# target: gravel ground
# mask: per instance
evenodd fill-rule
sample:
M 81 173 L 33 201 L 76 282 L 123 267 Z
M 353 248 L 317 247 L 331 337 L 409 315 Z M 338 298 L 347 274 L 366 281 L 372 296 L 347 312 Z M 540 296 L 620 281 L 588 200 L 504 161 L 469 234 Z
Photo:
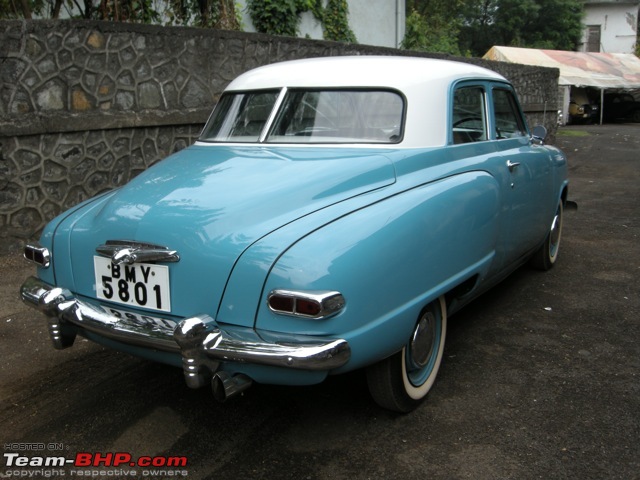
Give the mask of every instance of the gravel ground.
M 67 351 L 52 350 L 43 319 L 19 302 L 17 292 L 22 281 L 34 270 L 16 255 L 0 257 L 0 386 L 0 440 L 8 453 L 8 443 L 43 442 L 44 453 L 73 458 L 77 452 L 128 452 L 135 456 L 177 455 L 189 458 L 185 471 L 191 479 L 547 479 L 640 479 L 640 245 L 640 125 L 564 127 L 557 141 L 569 156 L 571 181 L 570 198 L 579 204 L 578 210 L 566 213 L 560 259 L 553 271 L 542 273 L 523 268 L 450 320 L 444 363 L 438 380 L 425 405 L 409 415 L 397 415 L 378 409 L 368 396 L 362 374 L 357 373 L 330 379 L 320 386 L 298 388 L 255 385 L 241 397 L 223 405 L 215 403 L 207 390 L 191 391 L 184 384 L 181 371 L 134 358 L 82 341 Z M 0 476 L 12 474 L 5 459 Z M 168 478 L 158 473 L 146 472 L 148 478 Z M 132 478 L 127 472 L 115 478 Z M 139 468 L 136 479 L 146 474 Z

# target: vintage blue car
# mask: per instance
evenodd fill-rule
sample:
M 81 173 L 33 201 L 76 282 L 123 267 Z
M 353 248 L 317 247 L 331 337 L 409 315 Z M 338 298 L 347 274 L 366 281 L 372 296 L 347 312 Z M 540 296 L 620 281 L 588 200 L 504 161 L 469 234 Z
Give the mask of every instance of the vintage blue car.
M 526 262 L 548 270 L 557 258 L 568 186 L 566 157 L 556 148 L 543 145 L 544 129 L 530 133 L 512 86 L 501 75 L 469 64 L 420 58 L 363 56 L 299 60 L 264 66 L 241 75 L 226 88 L 197 142 L 153 166 L 126 185 L 82 203 L 51 221 L 38 242 L 25 246 L 25 257 L 38 265 L 38 276 L 27 279 L 21 290 L 23 300 L 47 315 L 54 348 L 71 347 L 77 333 L 102 345 L 183 368 L 188 387 L 212 386 L 215 397 L 223 400 L 246 389 L 253 381 L 270 384 L 307 385 L 322 382 L 327 376 L 364 368 L 374 401 L 389 409 L 408 413 L 417 406 L 432 387 L 442 359 L 448 316 Z

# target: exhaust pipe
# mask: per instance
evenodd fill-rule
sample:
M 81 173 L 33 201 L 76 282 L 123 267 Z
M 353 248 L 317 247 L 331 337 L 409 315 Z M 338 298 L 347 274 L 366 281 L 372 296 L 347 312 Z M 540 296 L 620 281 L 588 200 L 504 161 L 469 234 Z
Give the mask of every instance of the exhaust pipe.
M 234 396 L 241 393 L 252 385 L 252 381 L 247 375 L 239 374 L 232 376 L 223 371 L 221 371 L 214 374 L 211 381 L 213 395 L 216 400 L 221 403 Z

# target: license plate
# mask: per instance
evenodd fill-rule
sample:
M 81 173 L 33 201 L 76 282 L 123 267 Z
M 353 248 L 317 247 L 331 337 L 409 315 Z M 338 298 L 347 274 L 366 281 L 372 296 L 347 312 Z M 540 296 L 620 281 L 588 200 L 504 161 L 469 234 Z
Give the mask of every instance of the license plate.
M 106 310 L 114 316 L 120 319 L 119 324 L 120 328 L 132 331 L 136 331 L 140 329 L 146 332 L 162 332 L 171 337 L 176 326 L 176 322 L 169 319 L 155 317 L 153 316 L 125 311 L 112 307 L 108 307 Z
M 114 265 L 109 258 L 94 256 L 94 267 L 97 297 L 103 300 L 154 310 L 166 312 L 171 312 L 169 280 L 169 268 L 164 265 L 137 263 L 130 265 Z

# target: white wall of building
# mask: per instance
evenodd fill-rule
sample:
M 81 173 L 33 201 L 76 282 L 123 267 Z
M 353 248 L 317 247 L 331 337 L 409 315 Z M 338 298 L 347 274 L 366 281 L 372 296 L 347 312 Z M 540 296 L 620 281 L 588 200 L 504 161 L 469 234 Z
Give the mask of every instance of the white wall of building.
M 607 53 L 633 53 L 637 39 L 637 25 L 640 1 L 603 1 L 595 2 L 586 0 L 585 5 L 585 16 L 583 20 L 584 27 L 599 25 L 601 34 L 600 52 Z M 587 28 L 585 28 L 581 45 L 578 51 L 587 51 Z
M 363 44 L 398 48 L 403 40 L 405 32 L 405 0 L 349 0 L 349 20 L 350 26 L 357 39 L 358 43 Z
M 382 46 L 395 48 L 399 46 L 404 37 L 405 29 L 405 0 L 349 0 L 349 26 L 354 33 L 359 44 Z M 323 32 L 321 23 L 317 20 L 311 12 L 303 12 L 299 26 L 299 36 L 315 39 L 323 39 Z M 244 30 L 250 32 L 256 31 L 246 7 L 246 0 L 240 0 L 235 3 L 241 8 Z

